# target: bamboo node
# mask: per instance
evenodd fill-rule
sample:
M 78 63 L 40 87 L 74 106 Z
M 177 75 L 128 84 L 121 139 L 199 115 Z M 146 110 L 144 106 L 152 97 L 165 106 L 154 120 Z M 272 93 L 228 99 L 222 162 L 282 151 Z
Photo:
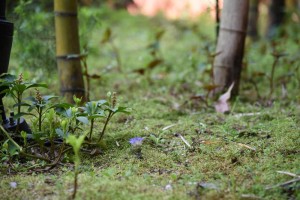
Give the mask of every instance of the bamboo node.
M 62 60 L 79 60 L 86 55 L 82 54 L 66 54 L 68 55 L 64 55 L 56 56 L 57 59 Z
M 228 69 L 232 67 L 229 65 L 216 65 L 215 63 L 214 68 L 221 68 Z
M 77 17 L 77 12 L 73 12 L 59 11 L 54 11 L 54 15 L 56 16 L 71 17 Z
M 221 26 L 220 29 L 226 31 L 236 33 L 246 34 L 246 31 L 242 30 L 235 29 L 224 27 Z

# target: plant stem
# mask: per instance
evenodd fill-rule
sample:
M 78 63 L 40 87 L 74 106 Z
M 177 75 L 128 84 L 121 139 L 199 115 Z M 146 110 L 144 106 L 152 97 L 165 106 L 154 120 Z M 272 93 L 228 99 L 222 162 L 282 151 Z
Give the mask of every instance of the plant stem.
M 98 142 L 100 142 L 103 136 L 106 129 L 108 123 L 110 119 L 113 115 L 113 112 L 111 111 L 109 111 L 109 114 L 105 122 L 102 132 L 100 134 L 100 138 L 99 136 Z
M 121 60 L 120 55 L 118 49 L 115 45 L 113 41 L 110 42 L 115 55 L 118 66 L 118 71 L 121 72 L 122 72 Z
M 34 155 L 25 153 L 26 152 L 21 151 L 20 154 L 27 157 L 38 159 L 43 160 L 50 163 L 52 161 L 44 157 Z
M 91 140 L 93 129 L 94 123 L 94 119 L 91 119 L 91 123 L 89 135 L 89 140 Z
M 78 169 L 77 168 L 79 167 L 75 166 L 75 172 L 74 183 L 74 187 L 73 185 L 74 189 L 72 196 L 72 199 L 75 199 L 76 198 L 78 183 Z
M 270 81 L 270 88 L 269 99 L 270 99 L 273 93 L 274 87 L 274 79 L 275 69 L 279 59 L 279 56 L 273 56 L 275 57 L 272 67 Z
M 38 121 L 39 125 L 38 123 L 39 129 L 40 132 L 42 129 L 42 108 L 40 108 L 42 107 L 38 108 L 38 115 L 39 113 L 38 119 Z
M 90 95 L 89 97 L 90 91 L 90 77 L 88 72 L 88 68 L 86 58 L 83 58 L 82 60 L 85 71 L 84 74 L 86 77 L 86 89 L 87 91 L 86 96 L 86 100 L 89 101 L 90 101 Z
M 22 94 L 18 92 L 17 95 L 17 99 L 18 105 L 17 110 L 18 108 L 18 113 L 16 114 L 20 114 L 21 112 L 21 108 Z M 17 120 L 17 124 L 16 131 L 20 130 L 19 129 L 20 119 L 20 116 Z

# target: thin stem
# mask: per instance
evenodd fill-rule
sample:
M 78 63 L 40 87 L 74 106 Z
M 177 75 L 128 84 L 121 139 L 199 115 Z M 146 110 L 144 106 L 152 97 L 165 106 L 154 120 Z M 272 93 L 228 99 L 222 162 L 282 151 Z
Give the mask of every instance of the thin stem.
M 83 58 L 82 60 L 85 71 L 85 73 L 84 73 L 86 76 L 86 86 L 87 92 L 86 97 L 87 101 L 90 101 L 90 78 L 89 76 L 87 63 L 86 58 Z
M 55 167 L 60 160 L 63 154 L 70 150 L 72 148 L 70 148 L 63 150 L 64 148 L 64 144 L 66 143 L 63 143 L 60 150 L 60 153 L 54 162 L 49 164 L 50 165 L 46 165 L 51 167 L 47 170 L 49 170 Z
M 115 55 L 118 66 L 119 73 L 120 72 L 122 72 L 121 60 L 120 55 L 118 49 L 115 45 L 113 41 L 110 42 Z
M 40 106 L 38 109 L 38 114 L 39 114 L 38 119 L 39 123 L 38 121 L 39 125 L 39 131 L 43 130 L 42 129 L 42 109 Z
M 26 152 L 21 151 L 20 154 L 27 157 L 38 159 L 43 160 L 50 163 L 52 161 L 44 157 L 34 155 L 25 153 Z
M 91 119 L 91 123 L 89 135 L 89 140 L 91 140 L 93 130 L 94 124 L 94 119 Z
M 78 173 L 79 175 L 77 167 L 75 167 L 75 172 L 74 183 L 74 187 L 73 185 L 74 189 L 72 196 L 72 199 L 75 199 L 76 198 L 78 183 Z
M 259 92 L 259 89 L 255 81 L 251 80 L 250 81 L 250 82 L 254 87 L 257 94 L 257 98 L 260 99 L 261 99 L 261 96 Z
M 275 70 L 277 63 L 279 59 L 279 57 L 277 56 L 275 56 L 275 59 L 272 66 L 270 81 L 270 88 L 269 99 L 270 99 L 273 93 L 274 87 L 274 78 Z
M 111 111 L 109 111 L 109 114 L 106 120 L 103 128 L 99 138 L 98 141 L 99 142 L 100 142 L 103 136 L 106 129 L 108 123 L 110 119 L 113 115 L 113 112 Z
M 18 108 L 18 113 L 16 114 L 20 114 L 21 112 L 21 108 L 22 94 L 18 92 L 17 95 L 17 99 L 18 105 L 17 110 Z M 20 119 L 20 116 L 17 120 L 17 124 L 16 131 L 20 130 L 19 129 Z

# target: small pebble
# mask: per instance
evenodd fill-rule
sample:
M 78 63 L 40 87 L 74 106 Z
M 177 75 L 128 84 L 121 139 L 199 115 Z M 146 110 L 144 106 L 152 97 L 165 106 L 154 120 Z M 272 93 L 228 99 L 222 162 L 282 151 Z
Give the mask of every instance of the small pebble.
M 171 184 L 168 184 L 165 186 L 165 190 L 172 190 L 172 188 Z

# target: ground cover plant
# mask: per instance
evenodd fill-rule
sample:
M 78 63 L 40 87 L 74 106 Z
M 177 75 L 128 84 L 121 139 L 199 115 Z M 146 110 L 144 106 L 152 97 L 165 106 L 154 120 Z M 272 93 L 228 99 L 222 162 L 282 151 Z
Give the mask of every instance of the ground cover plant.
M 67 199 L 71 197 L 78 199 L 287 199 L 300 199 L 299 185 L 300 163 L 300 131 L 299 90 L 300 86 L 299 57 L 299 39 L 294 35 L 296 22 L 290 21 L 285 27 L 285 36 L 275 39 L 273 43 L 266 41 L 251 42 L 247 44 L 239 96 L 230 101 L 230 112 L 220 113 L 214 110 L 219 98 L 211 98 L 210 93 L 214 86 L 211 81 L 212 60 L 215 55 L 215 28 L 210 16 L 202 16 L 197 22 L 177 21 L 168 21 L 161 17 L 150 19 L 140 16 L 135 18 L 124 11 L 113 11 L 102 8 L 81 8 L 79 15 L 85 20 L 93 16 L 100 17 L 101 26 L 84 24 L 86 32 L 82 32 L 82 45 L 87 55 L 84 61 L 84 66 L 88 74 L 98 74 L 89 80 L 89 102 L 80 106 L 80 99 L 75 99 L 76 105 L 66 104 L 59 96 L 57 75 L 52 72 L 46 80 L 43 75 L 47 70 L 28 73 L 31 66 L 24 66 L 19 59 L 19 49 L 13 49 L 12 60 L 9 71 L 16 75 L 2 82 L 9 90 L 11 95 L 19 89 L 14 85 L 26 85 L 20 88 L 27 89 L 16 102 L 8 96 L 4 100 L 8 110 L 16 112 L 15 119 L 21 116 L 27 120 L 34 134 L 32 140 L 28 140 L 28 134 L 20 132 L 17 136 L 1 131 L 1 168 L 0 191 L 2 199 Z M 131 108 L 130 114 L 118 114 L 112 117 L 117 112 L 126 112 Z M 225 97 L 222 102 L 229 103 Z M 35 146 L 31 146 L 33 139 Z

